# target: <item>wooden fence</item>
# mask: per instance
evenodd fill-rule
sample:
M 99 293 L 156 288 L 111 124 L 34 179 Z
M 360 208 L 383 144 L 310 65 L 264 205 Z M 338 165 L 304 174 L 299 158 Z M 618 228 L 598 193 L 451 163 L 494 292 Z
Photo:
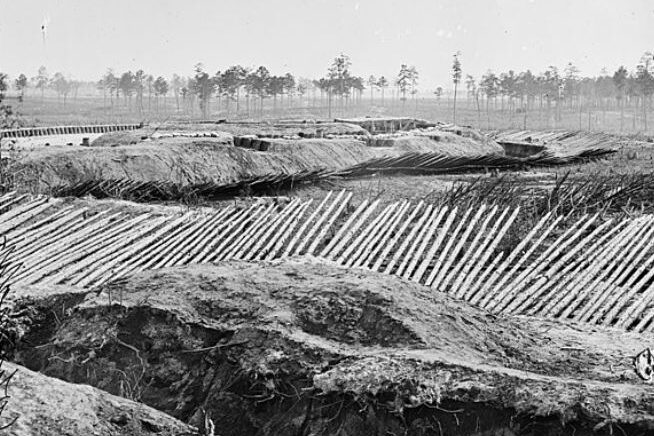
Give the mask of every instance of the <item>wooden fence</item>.
M 124 208 L 107 205 L 81 206 L 46 197 L 29 197 L 12 193 L 0 197 L 0 233 L 15 247 L 10 259 L 22 267 L 12 278 L 13 286 L 63 284 L 92 288 L 122 276 L 144 270 L 207 262 L 272 260 L 292 256 L 314 256 L 350 268 L 365 268 L 420 283 L 496 313 L 537 316 L 610 325 L 641 332 L 654 330 L 654 216 L 648 215 L 633 219 L 600 221 L 597 215 L 585 215 L 567 227 L 561 226 L 561 218 L 546 214 L 512 249 L 502 250 L 504 238 L 521 210 L 482 205 L 468 210 L 404 201 L 383 205 L 377 200 L 351 205 L 351 192 L 331 192 L 319 201 L 294 199 L 283 205 L 275 202 L 192 211 L 164 207 L 141 213 L 128 213 Z

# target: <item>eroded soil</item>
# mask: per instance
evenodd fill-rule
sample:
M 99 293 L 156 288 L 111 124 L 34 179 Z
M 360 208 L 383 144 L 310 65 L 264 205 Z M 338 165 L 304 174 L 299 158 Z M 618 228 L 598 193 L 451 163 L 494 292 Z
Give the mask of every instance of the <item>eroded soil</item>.
M 201 428 L 206 414 L 216 425 L 217 434 L 305 435 L 442 434 L 588 434 L 612 434 L 618 427 L 634 435 L 654 429 L 651 401 L 654 388 L 640 380 L 633 370 L 631 357 L 648 345 L 647 337 L 611 329 L 561 323 L 530 318 L 497 317 L 414 283 L 364 270 L 345 269 L 316 259 L 266 263 L 231 262 L 151 271 L 110 283 L 98 290 L 73 296 L 60 292 L 48 296 L 47 310 L 58 313 L 54 322 L 25 322 L 39 314 L 21 314 L 19 310 L 43 297 L 24 296 L 16 302 L 14 322 L 19 349 L 14 360 L 47 375 L 78 383 L 84 383 L 146 404 Z

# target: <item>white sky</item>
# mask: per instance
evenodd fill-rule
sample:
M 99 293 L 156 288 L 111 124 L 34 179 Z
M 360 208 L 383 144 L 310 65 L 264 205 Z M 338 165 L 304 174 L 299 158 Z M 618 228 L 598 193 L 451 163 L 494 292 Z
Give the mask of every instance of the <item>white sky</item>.
M 654 0 L 266 0 L 0 0 L 0 69 L 14 77 L 23 72 L 31 78 L 42 64 L 52 73 L 58 70 L 78 79 L 97 80 L 109 66 L 118 72 L 141 68 L 153 75 L 191 74 L 193 65 L 201 61 L 210 73 L 234 64 L 250 66 L 266 65 L 275 75 L 287 72 L 300 76 L 316 78 L 323 75 L 331 60 L 342 51 L 350 56 L 355 74 L 395 77 L 401 63 L 414 64 L 420 73 L 419 85 L 423 88 L 450 87 L 449 71 L 453 52 L 461 50 L 464 73 L 478 77 L 490 68 L 496 71 L 531 69 L 538 73 L 551 64 L 562 68 L 571 60 L 587 75 L 597 75 L 603 66 L 612 71 L 622 64 L 632 70 L 643 52 L 654 49 Z M 46 16 L 49 20 L 45 42 L 40 28 Z

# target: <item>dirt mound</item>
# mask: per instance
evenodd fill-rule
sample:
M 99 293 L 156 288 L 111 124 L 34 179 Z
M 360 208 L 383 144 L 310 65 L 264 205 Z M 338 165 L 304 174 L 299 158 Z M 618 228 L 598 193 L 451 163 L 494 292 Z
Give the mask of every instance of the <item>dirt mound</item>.
M 265 152 L 247 150 L 232 146 L 220 138 L 209 138 L 201 140 L 190 140 L 186 138 L 173 138 L 168 140 L 149 141 L 129 146 L 80 148 L 76 149 L 43 150 L 23 157 L 15 170 L 18 178 L 15 184 L 22 187 L 44 188 L 77 183 L 87 180 L 128 179 L 139 181 L 169 181 L 183 185 L 208 181 L 228 183 L 254 177 L 278 173 L 293 174 L 301 171 L 322 169 L 333 170 L 349 166 L 380 155 L 380 153 L 358 141 L 350 140 L 311 140 L 280 144 Z
M 3 363 L 3 369 L 16 374 L 12 377 L 7 393 L 10 398 L 2 416 L 1 426 L 16 419 L 13 425 L 3 431 L 2 435 L 41 435 L 46 436 L 54 435 L 87 436 L 96 434 L 109 435 L 170 435 L 195 434 L 193 428 L 163 413 L 138 403 L 110 394 L 89 386 L 76 385 L 48 377 L 11 363 Z
M 134 145 L 141 142 L 154 132 L 154 129 L 146 128 L 136 131 L 126 131 L 105 133 L 93 140 L 90 144 L 93 147 L 114 147 L 124 145 Z
M 183 186 L 208 182 L 226 184 L 277 174 L 292 175 L 320 170 L 340 170 L 375 158 L 394 157 L 413 152 L 425 153 L 434 152 L 457 156 L 467 156 L 485 154 L 502 154 L 502 148 L 492 141 L 471 139 L 454 133 L 442 132 L 429 136 L 415 134 L 392 137 L 391 146 L 371 147 L 351 132 L 367 135 L 359 126 L 334 123 L 269 126 L 280 131 L 264 133 L 261 125 L 231 125 L 233 133 L 243 134 L 251 131 L 276 138 L 265 140 L 266 146 L 262 151 L 235 147 L 232 133 L 223 131 L 226 124 L 187 126 L 185 131 L 170 130 L 173 126 L 152 127 L 134 131 L 108 133 L 94 140 L 91 147 L 42 147 L 12 155 L 11 174 L 14 188 L 40 193 L 89 181 L 126 180 L 137 182 L 169 182 Z M 326 135 L 347 132 L 345 136 L 328 139 L 277 139 L 289 129 L 295 135 L 309 135 L 308 128 Z M 188 130 L 194 126 L 201 130 Z
M 153 271 L 112 282 L 65 311 L 56 322 L 35 324 L 22 335 L 16 360 L 46 374 L 74 382 L 87 383 L 115 394 L 128 395 L 194 425 L 201 423 L 204 409 L 224 435 L 338 434 L 343 435 L 410 434 L 482 434 L 498 431 L 534 434 L 592 434 L 593 428 L 608 435 L 616 424 L 627 431 L 654 427 L 650 403 L 654 387 L 642 383 L 633 370 L 630 358 L 647 345 L 646 337 L 614 330 L 511 317 L 500 318 L 416 284 L 363 270 L 348 270 L 324 262 L 302 260 L 270 263 L 233 262 Z

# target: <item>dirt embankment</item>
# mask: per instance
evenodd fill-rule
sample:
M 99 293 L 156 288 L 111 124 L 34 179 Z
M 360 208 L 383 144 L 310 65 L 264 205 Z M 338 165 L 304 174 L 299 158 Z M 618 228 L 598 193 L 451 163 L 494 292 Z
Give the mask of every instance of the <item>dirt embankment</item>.
M 619 428 L 629 433 L 654 429 L 654 417 L 650 403 L 654 387 L 644 384 L 633 371 L 630 358 L 647 345 L 646 337 L 616 330 L 563 324 L 526 318 L 500 318 L 413 283 L 363 270 L 349 270 L 319 261 L 299 260 L 269 263 L 234 262 L 154 271 L 119 280 L 83 296 L 50 295 L 45 305 L 26 298 L 14 304 L 14 326 L 20 337 L 16 360 L 34 370 L 72 382 L 83 383 L 138 400 L 192 424 L 201 424 L 205 410 L 223 436 L 250 434 L 272 435 L 489 434 L 613 434 Z M 41 322 L 28 321 L 37 318 L 40 306 L 48 309 Z
M 271 151 L 262 152 L 238 148 L 219 140 L 184 140 L 174 139 L 146 142 L 131 146 L 80 148 L 73 150 L 43 150 L 24 156 L 16 170 L 20 177 L 16 185 L 42 188 L 77 183 L 84 180 L 119 179 L 129 179 L 143 181 L 169 181 L 183 185 L 208 181 L 220 183 L 229 183 L 251 177 L 282 173 L 291 174 L 306 170 L 325 169 L 338 169 L 378 156 L 377 152 L 355 140 L 305 141 L 296 146 L 291 144 Z
M 214 138 L 172 138 L 143 141 L 130 145 L 130 140 L 117 146 L 44 148 L 18 154 L 16 163 L 12 165 L 12 172 L 15 176 L 15 186 L 41 193 L 53 187 L 74 184 L 89 180 L 128 179 L 139 181 L 167 181 L 182 185 L 207 182 L 228 183 L 271 174 L 295 174 L 303 171 L 343 169 L 371 159 L 387 156 L 396 156 L 409 152 L 441 152 L 453 154 L 474 154 L 487 153 L 494 148 L 481 142 L 475 148 L 472 139 L 462 137 L 450 138 L 446 141 L 435 141 L 426 137 L 405 137 L 396 139 L 397 145 L 392 147 L 368 147 L 361 141 L 350 139 L 339 139 L 271 140 L 271 145 L 267 151 L 256 151 L 232 146 L 232 136 L 221 134 Z

